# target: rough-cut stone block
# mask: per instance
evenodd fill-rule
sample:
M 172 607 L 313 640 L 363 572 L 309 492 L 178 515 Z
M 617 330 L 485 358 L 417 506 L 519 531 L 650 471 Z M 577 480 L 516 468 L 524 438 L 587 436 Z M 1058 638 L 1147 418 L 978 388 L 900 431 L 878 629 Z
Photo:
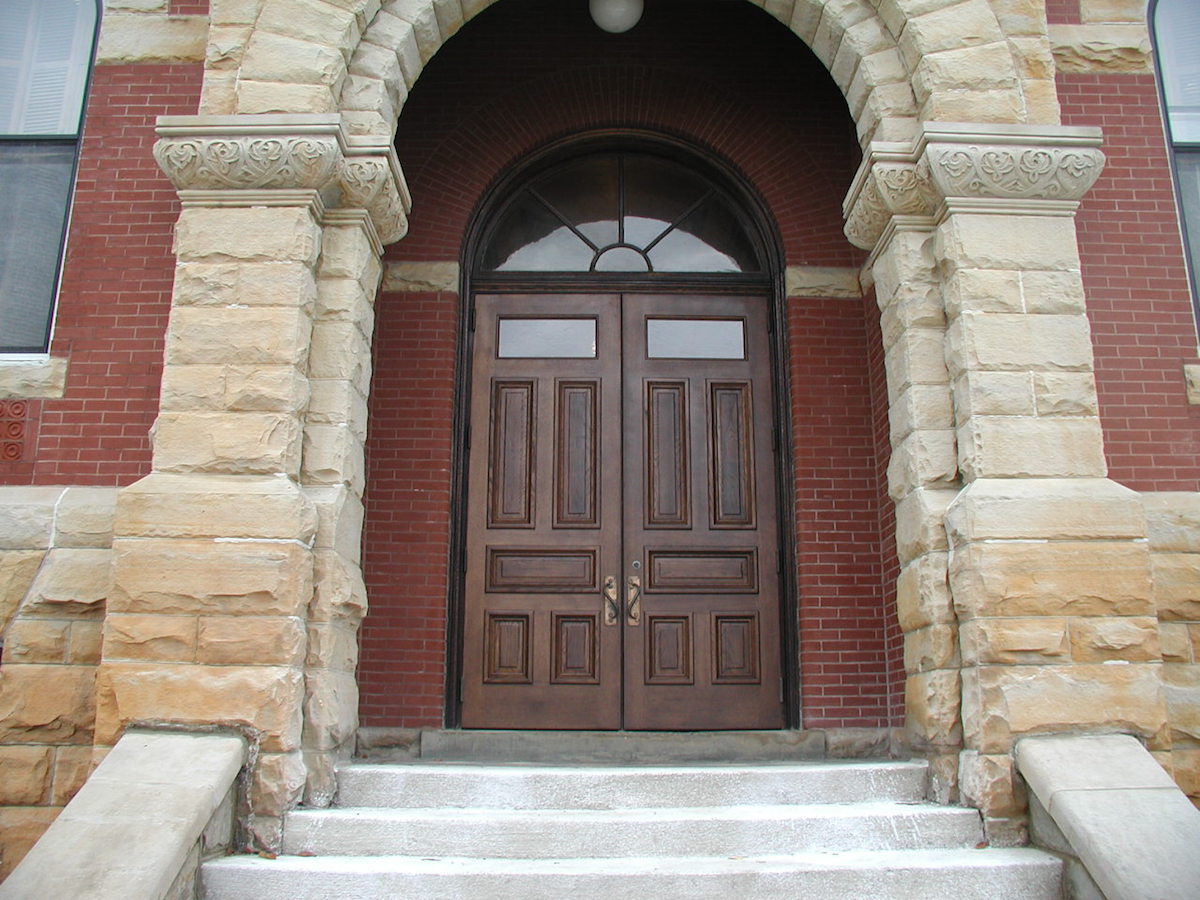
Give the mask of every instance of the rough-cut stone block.
M 356 17 L 352 12 L 318 0 L 289 0 L 287 4 L 266 3 L 257 21 L 257 30 L 301 38 L 308 38 L 313 35 L 320 35 L 322 41 L 342 52 L 347 52 L 360 40 L 361 34 Z
M 958 90 L 941 90 L 931 94 L 921 105 L 919 112 L 924 121 L 965 121 L 1021 124 L 1025 116 L 1025 104 L 1017 88 L 1006 89 Z
M 1159 618 L 1168 621 L 1200 621 L 1200 568 L 1197 564 L 1197 555 L 1193 553 L 1152 553 L 1151 558 L 1154 597 L 1157 605 Z
M 932 94 L 942 91 L 977 90 L 1012 90 L 1017 87 L 1018 79 L 1013 63 L 1012 51 L 1006 41 L 1002 40 L 993 43 L 940 51 L 922 56 L 913 74 L 913 89 L 918 102 L 924 103 Z
M 1133 541 L 1100 542 L 987 541 L 956 548 L 950 564 L 950 580 L 957 615 L 962 618 L 1065 616 L 1153 616 L 1154 608 L 1149 577 L 1148 556 L 1144 545 Z
M 351 381 L 335 379 L 318 379 L 310 382 L 312 392 L 305 420 L 308 424 L 346 425 L 360 441 L 365 441 L 368 410 L 366 398 Z
M 303 755 L 307 772 L 303 803 L 310 808 L 325 808 L 331 806 L 338 791 L 335 753 L 321 750 L 305 750 Z
M 360 568 L 356 560 L 352 560 L 332 550 L 319 549 L 314 552 L 315 583 L 312 602 L 309 608 L 308 617 L 309 622 L 348 622 L 357 625 L 367 610 L 367 595 Z
M 183 209 L 177 226 L 174 250 L 181 260 L 213 263 L 243 261 L 255 263 L 270 262 L 298 262 L 310 266 L 315 264 L 320 248 L 320 229 L 307 207 L 291 207 L 221 208 L 207 207 L 191 207 Z
M 312 597 L 312 551 L 300 542 L 242 540 L 229 542 L 189 540 L 141 539 L 115 541 L 116 560 L 114 589 L 109 602 L 109 612 L 156 613 L 166 615 L 300 615 Z
M 211 365 L 304 366 L 307 360 L 312 321 L 305 310 L 294 307 L 179 307 L 172 311 L 166 357 L 167 365 Z
M 1007 753 L 1015 739 L 1023 735 L 1052 732 L 1124 732 L 1141 736 L 1153 747 L 1163 747 L 1167 739 L 1167 713 L 1159 665 L 1128 663 L 1036 666 L 984 666 L 962 670 L 962 715 L 966 746 L 986 754 Z
M 357 563 L 361 557 L 361 545 L 364 510 L 360 497 L 346 486 L 305 486 L 304 490 L 315 506 L 318 516 L 318 528 L 314 547 L 321 550 L 327 549 L 336 551 L 344 557 Z
M 313 324 L 308 374 L 311 379 L 333 379 L 350 381 L 365 396 L 369 394 L 371 371 L 370 348 L 364 335 L 353 323 L 334 320 L 321 320 Z
M 146 660 L 176 662 L 190 662 L 195 659 L 196 651 L 197 618 L 186 615 L 159 615 L 110 613 L 105 621 L 106 660 Z
M 1153 551 L 1200 553 L 1200 492 L 1145 492 L 1140 495 L 1146 512 L 1149 543 Z
M 54 664 L 67 662 L 70 622 L 56 619 L 28 618 L 17 616 L 4 636 L 4 661 L 6 665 L 14 663 L 29 664 L 37 663 Z
M 96 669 L 85 666 L 42 665 L 5 666 L 4 676 L 0 683 L 0 744 L 30 742 L 69 744 L 91 744 L 95 711 L 94 683 Z
M 902 629 L 906 632 L 936 624 L 951 624 L 956 620 L 949 588 L 947 568 L 948 554 L 941 552 L 931 552 L 912 561 L 903 568 L 897 579 L 897 616 Z
M 0 880 L 6 879 L 46 830 L 61 811 L 61 807 L 0 806 Z
M 1012 217 L 1007 215 L 976 213 L 958 213 L 952 216 L 939 228 L 936 241 L 940 258 L 945 258 L 950 271 L 960 268 L 1009 270 L 1016 271 L 1026 269 L 1077 272 L 1080 266 L 1073 218 L 1063 217 L 1021 216 L 1019 228 L 1013 227 Z
M 906 724 L 909 737 L 915 748 L 960 746 L 963 738 L 960 716 L 962 685 L 959 670 L 938 670 L 910 675 L 906 680 L 905 693 Z
M 92 748 L 86 747 L 63 746 L 55 748 L 50 803 L 54 806 L 65 805 L 83 785 L 91 771 Z
M 96 665 L 100 662 L 102 646 L 102 635 L 103 621 L 75 621 L 71 623 L 67 656 L 67 663 L 75 665 Z
M 911 67 L 915 67 L 920 58 L 926 54 L 971 45 L 992 43 L 1004 39 L 998 23 L 986 0 L 969 0 L 946 7 L 936 4 L 920 7 L 920 14 L 910 15 L 900 41 L 900 46 Z M 908 5 L 900 4 L 902 10 Z
M 918 282 L 907 286 L 897 294 L 887 297 L 878 294 L 878 303 L 881 309 L 880 325 L 885 350 L 891 351 L 901 340 L 908 329 L 929 329 L 937 333 L 939 345 L 944 339 L 945 313 L 940 291 L 935 285 Z M 896 389 L 902 389 L 902 385 L 898 385 Z
M 965 425 L 974 416 L 1033 416 L 1035 412 L 1035 398 L 1029 371 L 1005 372 L 967 370 L 959 373 L 954 381 L 954 414 L 959 425 Z
M 994 371 L 1090 371 L 1092 363 L 1091 333 L 1085 316 L 1065 315 L 1035 315 L 964 312 L 952 322 L 947 334 L 947 360 L 952 373 L 978 369 Z
M 48 746 L 13 745 L 0 747 L 0 768 L 5 774 L 0 780 L 0 806 L 39 805 L 46 802 L 51 782 L 53 748 Z
M 1086 304 L 1081 275 L 1078 271 L 1048 271 L 1026 270 L 1019 273 L 1025 312 L 1030 314 L 1081 315 L 1085 312 Z
M 434 4 L 425 0 L 393 0 L 388 7 L 388 11 L 393 15 L 411 24 L 422 62 L 427 63 L 442 45 L 443 37 L 438 22 Z
M 973 416 L 957 429 L 959 465 L 965 478 L 972 480 L 983 478 L 1058 478 L 1103 477 L 1107 472 L 1101 425 L 1099 418 L 1045 418 L 1010 416 Z
M 113 521 L 115 514 L 118 493 L 117 488 L 72 486 L 64 491 L 57 505 L 55 520 L 53 542 L 56 548 L 91 548 L 106 549 L 111 546 Z
M 958 629 L 953 625 L 931 625 L 905 634 L 904 647 L 905 670 L 909 673 L 928 672 L 936 669 L 959 668 Z
M 314 271 L 306 260 L 294 261 L 232 262 L 180 262 L 176 269 L 173 302 L 175 306 L 224 307 L 235 305 L 261 307 L 295 307 L 310 309 L 315 303 L 317 290 Z
M 989 479 L 976 480 L 964 489 L 946 513 L 946 526 L 956 547 L 978 540 L 1011 540 L 1034 539 L 1065 540 L 1111 540 L 1144 538 L 1146 533 L 1145 517 L 1138 494 L 1108 479 L 1092 478 Z
M 914 432 L 893 448 L 887 472 L 890 497 L 899 499 L 920 488 L 946 488 L 955 485 L 958 475 L 956 433 L 952 430 L 920 430 Z
M 16 551 L 0 551 L 0 634 L 5 630 L 24 598 L 35 577 L 45 555 L 45 551 L 31 550 L 18 550 Z
M 60 487 L 14 487 L 0 487 L 0 505 L 5 513 L 0 519 L 0 550 L 44 550 L 51 546 L 55 506 L 64 490 Z
M 1172 751 L 1172 766 L 1173 776 L 1181 790 L 1185 792 L 1195 805 L 1200 798 L 1200 749 L 1182 748 L 1177 748 Z
M 1048 31 L 1054 59 L 1059 71 L 1067 73 L 1144 74 L 1152 72 L 1152 46 L 1145 24 L 1085 24 L 1050 24 Z
M 264 753 L 259 756 L 253 770 L 249 794 L 250 809 L 253 814 L 263 816 L 280 816 L 296 806 L 301 798 L 306 778 L 304 759 L 300 751 L 296 750 L 285 753 Z
M 363 442 L 346 426 L 309 424 L 304 432 L 304 452 L 301 473 L 303 481 L 308 484 L 347 484 L 357 493 L 361 495 L 365 487 L 365 463 Z
M 374 323 L 373 295 L 363 290 L 357 281 L 346 278 L 322 278 L 319 283 L 319 302 L 316 312 L 317 319 L 326 320 L 339 320 L 353 323 L 364 336 L 370 336 L 373 331 Z
M 954 406 L 951 393 L 945 384 L 930 385 L 913 385 L 903 392 L 891 406 L 889 412 L 890 437 L 894 446 L 917 430 L 951 430 L 954 426 Z
M 302 441 L 302 426 L 295 414 L 270 412 L 161 413 L 155 424 L 154 462 L 156 470 L 175 474 L 206 472 L 236 475 L 298 474 Z
M 306 635 L 303 621 L 296 617 L 221 616 L 200 618 L 196 656 L 198 662 L 213 665 L 257 664 L 299 666 L 305 661 Z
M 1200 665 L 1171 664 L 1163 667 L 1163 682 L 1167 708 L 1167 715 L 1172 735 L 1176 742 L 1187 742 L 1193 744 L 1200 742 Z
M 305 665 L 309 670 L 321 668 L 350 673 L 354 673 L 358 659 L 357 628 L 348 624 L 329 622 L 315 622 L 309 624 L 307 629 L 308 641 Z
M 1023 785 L 1016 775 L 1016 771 L 1012 756 L 1008 754 L 993 755 L 981 754 L 973 750 L 965 750 L 959 756 L 959 788 L 964 802 L 982 811 L 986 816 L 997 817 L 1017 816 L 1026 808 L 1026 793 Z
M 1004 619 L 974 619 L 963 623 L 961 631 L 963 661 L 965 665 L 974 666 L 989 664 L 1056 664 L 1070 662 L 1071 645 L 1068 630 L 1068 620 L 1064 618 L 1008 618 Z
M 54 549 L 47 554 L 28 592 L 22 610 L 22 615 L 60 616 L 69 618 L 101 614 L 111 588 L 113 555 L 110 549 Z
M 311 41 L 311 34 L 308 40 L 274 34 L 256 28 L 247 46 L 240 70 L 241 75 L 249 80 L 325 84 L 335 91 L 340 89 L 347 76 L 346 60 L 340 49 Z
M 227 365 L 170 365 L 164 369 L 160 409 L 170 412 L 202 411 L 263 412 L 282 412 L 295 414 L 304 410 L 310 397 L 307 380 L 293 365 L 267 365 L 247 366 Z
M 960 268 L 949 275 L 943 286 L 947 313 L 954 318 L 965 312 L 1018 314 L 1025 312 L 1024 299 L 1022 295 L 1021 273 L 1017 272 Z
M 117 15 L 105 13 L 95 62 L 100 65 L 159 63 L 196 63 L 204 60 L 208 26 L 206 19 L 200 16 L 169 16 Z
M 954 490 L 919 489 L 911 493 L 896 504 L 896 538 L 898 555 L 902 565 L 932 551 L 948 550 L 948 545 L 944 519 L 947 509 L 959 493 Z
M 383 9 L 374 19 L 366 37 L 373 43 L 393 51 L 397 57 L 406 85 L 411 88 L 421 73 L 424 64 L 414 28 L 412 24 L 394 15 L 387 9 Z
M 1191 663 L 1196 660 L 1193 653 L 1192 634 L 1192 626 L 1187 623 L 1159 622 L 1159 639 L 1163 661 L 1167 663 Z
M 1098 416 L 1099 412 L 1094 377 L 1089 373 L 1059 373 L 1037 372 L 1032 374 L 1038 416 L 1057 416 L 1090 417 Z
M 305 749 L 319 749 L 332 750 L 352 742 L 358 723 L 358 696 L 357 681 L 352 673 L 318 669 L 309 671 L 306 676 L 306 690 L 303 741 Z
M 254 31 L 252 26 L 240 24 L 223 25 L 214 23 L 209 25 L 205 60 L 206 70 L 224 73 L 231 71 L 235 73 L 245 53 L 246 46 Z
M 357 282 L 365 293 L 372 295 L 377 287 L 382 276 L 382 267 L 368 234 L 360 225 L 346 226 L 327 226 L 324 232 L 321 258 L 317 270 L 320 278 L 345 278 Z
M 946 367 L 943 348 L 944 332 L 936 328 L 914 327 L 905 330 L 886 354 L 885 361 L 890 402 L 894 402 L 902 393 L 914 385 L 922 384 L 929 385 L 949 384 L 950 377 Z
M 39 360 L 0 359 L 0 399 L 58 398 L 64 396 L 69 360 L 59 357 Z
M 299 486 L 287 479 L 256 476 L 190 475 L 153 473 L 122 490 L 117 521 L 118 533 L 124 537 L 254 538 L 293 539 L 307 544 L 316 532 L 316 511 Z
M 228 725 L 253 728 L 262 735 L 262 749 L 267 752 L 285 752 L 299 748 L 303 695 L 303 675 L 297 668 L 268 666 L 204 666 L 180 664 L 153 664 L 122 662 L 102 665 L 96 683 L 98 707 L 96 738 L 98 744 L 113 744 L 125 728 L 134 722 L 160 722 Z
M 1108 660 L 1153 661 L 1162 659 L 1157 618 L 1149 617 L 1076 618 L 1071 620 L 1070 627 L 1073 659 L 1080 662 L 1103 662 Z

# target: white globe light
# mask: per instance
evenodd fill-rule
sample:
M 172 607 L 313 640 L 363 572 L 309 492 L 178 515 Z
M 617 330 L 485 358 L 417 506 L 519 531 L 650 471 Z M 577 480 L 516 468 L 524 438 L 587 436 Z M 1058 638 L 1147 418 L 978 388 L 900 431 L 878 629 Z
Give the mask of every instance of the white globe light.
M 643 0 L 589 0 L 589 7 L 592 18 L 598 27 L 609 33 L 621 33 L 629 30 L 639 21 L 643 11 Z

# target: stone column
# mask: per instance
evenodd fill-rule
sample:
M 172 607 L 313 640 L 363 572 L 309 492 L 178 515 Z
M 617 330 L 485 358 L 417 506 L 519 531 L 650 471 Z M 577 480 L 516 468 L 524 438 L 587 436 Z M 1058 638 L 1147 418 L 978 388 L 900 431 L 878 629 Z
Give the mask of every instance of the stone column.
M 248 801 L 252 838 L 267 849 L 278 844 L 280 815 L 301 799 L 311 767 L 327 773 L 326 759 L 343 745 L 355 715 L 354 692 L 314 690 L 315 670 L 345 668 L 346 650 L 308 627 L 319 611 L 344 602 L 361 613 L 363 593 L 350 583 L 331 598 L 323 552 L 359 541 L 362 516 L 337 516 L 337 498 L 311 496 L 301 484 L 331 470 L 347 485 L 356 458 L 361 492 L 361 433 L 333 450 L 322 429 L 352 422 L 362 399 L 310 386 L 310 368 L 321 356 L 313 341 L 337 304 L 319 281 L 339 260 L 358 271 L 358 306 L 378 281 L 379 230 L 393 239 L 404 231 L 398 168 L 388 150 L 352 146 L 334 115 L 161 118 L 155 156 L 178 188 L 183 207 L 176 233 L 177 271 L 166 349 L 160 413 L 154 429 L 153 473 L 120 492 L 114 542 L 114 578 L 98 682 L 96 744 L 110 747 L 129 724 L 227 725 L 243 731 L 256 747 Z M 353 164 L 383 153 L 384 184 L 366 184 Z M 337 740 L 310 737 L 304 714 L 338 721 Z M 342 251 L 346 229 L 367 235 L 368 260 Z M 367 357 L 368 344 L 345 345 L 345 355 Z
M 961 668 L 961 732 L 958 785 L 962 798 L 985 811 L 993 841 L 1020 840 L 1025 802 L 1010 757 L 1015 739 L 1026 734 L 1063 731 L 1126 731 L 1162 750 L 1168 739 L 1144 516 L 1137 494 L 1107 479 L 1094 383 L 1092 356 L 1073 217 L 1079 201 L 1096 180 L 1103 164 L 1098 131 L 1060 127 L 926 125 L 914 147 L 892 150 L 912 163 L 913 195 L 932 196 L 935 205 L 921 219 L 934 229 L 923 249 L 940 285 L 946 329 L 942 347 L 927 346 L 926 368 L 944 364 L 953 392 L 953 416 L 961 490 L 940 509 L 928 504 L 930 529 L 941 511 L 952 609 L 947 609 L 940 567 L 930 576 L 902 575 L 900 606 L 910 673 L 907 695 L 910 731 L 921 750 L 929 717 L 946 720 L 953 702 L 928 690 L 918 669 L 926 658 L 954 665 L 948 650 L 930 653 L 921 631 L 941 625 L 956 627 Z M 904 223 L 889 207 L 880 241 Z M 913 604 L 936 612 L 912 618 Z M 905 416 L 892 402 L 893 426 Z M 903 562 L 905 530 L 897 524 Z

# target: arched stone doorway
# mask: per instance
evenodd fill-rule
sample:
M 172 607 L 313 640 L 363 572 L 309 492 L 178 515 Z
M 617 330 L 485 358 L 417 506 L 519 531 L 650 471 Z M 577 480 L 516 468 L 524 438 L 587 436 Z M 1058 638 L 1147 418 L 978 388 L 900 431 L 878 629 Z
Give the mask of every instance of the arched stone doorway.
M 1036 571 L 1043 584 L 1122 551 L 1131 557 L 1130 573 L 1145 569 L 1144 522 L 1131 495 L 1106 479 L 1072 213 L 1102 167 L 1096 130 L 1060 127 L 1045 24 L 1021 15 L 999 16 L 987 0 L 908 5 L 850 0 L 802 0 L 766 6 L 815 52 L 845 96 L 866 154 L 845 201 L 846 234 L 870 254 L 863 272 L 880 306 L 892 451 L 886 479 L 895 507 L 899 575 L 897 624 L 904 630 L 906 723 L 911 746 L 934 759 L 940 796 L 950 797 L 961 777 L 968 797 L 1000 816 L 1020 806 L 1008 756 L 1017 735 L 1057 727 L 1069 706 L 1072 728 L 1109 720 L 1116 707 L 1129 728 L 1157 743 L 1166 726 L 1156 660 L 1106 667 L 1031 655 L 1014 661 L 995 643 L 1012 628 L 1035 630 L 1059 608 L 1043 593 L 1013 611 L 995 589 L 1014 573 Z M 360 569 L 366 367 L 383 244 L 403 236 L 410 203 L 391 140 L 399 110 L 423 68 L 483 3 L 360 0 L 305 18 L 289 0 L 228 5 L 214 15 L 214 33 L 239 36 L 231 48 L 210 53 L 201 117 L 161 122 L 158 157 L 186 201 L 176 241 L 179 266 L 152 475 L 124 491 L 115 573 L 122 591 L 152 606 L 158 593 L 138 580 L 170 558 L 191 561 L 172 570 L 199 583 L 212 571 L 240 573 L 222 595 L 261 597 L 256 578 L 274 578 L 272 616 L 305 624 L 308 652 L 268 662 L 252 657 L 145 667 L 117 635 L 106 642 L 99 680 L 96 744 L 107 747 L 125 725 L 151 714 L 159 720 L 254 722 L 262 735 L 257 808 L 265 823 L 300 797 L 328 801 L 332 761 L 354 740 L 356 693 L 354 639 L 364 603 Z M 262 353 L 273 374 L 265 397 L 206 382 L 212 332 L 243 333 L 250 326 L 280 338 Z M 181 591 L 183 608 L 207 611 L 208 594 L 194 586 Z M 1084 683 L 1097 703 L 1076 709 L 1075 687 Z M 690 4 L 672 4 L 676 16 L 690 15 Z

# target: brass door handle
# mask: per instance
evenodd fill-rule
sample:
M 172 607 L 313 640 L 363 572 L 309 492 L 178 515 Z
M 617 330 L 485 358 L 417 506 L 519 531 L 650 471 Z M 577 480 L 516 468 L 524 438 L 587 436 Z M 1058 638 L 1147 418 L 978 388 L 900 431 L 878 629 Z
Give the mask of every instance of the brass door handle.
M 604 625 L 609 626 L 616 625 L 618 621 L 620 608 L 616 576 L 607 576 L 604 580 L 603 592 L 604 596 Z
M 627 625 L 636 626 L 641 624 L 641 580 L 639 575 L 632 575 L 628 577 L 627 584 L 626 619 Z

